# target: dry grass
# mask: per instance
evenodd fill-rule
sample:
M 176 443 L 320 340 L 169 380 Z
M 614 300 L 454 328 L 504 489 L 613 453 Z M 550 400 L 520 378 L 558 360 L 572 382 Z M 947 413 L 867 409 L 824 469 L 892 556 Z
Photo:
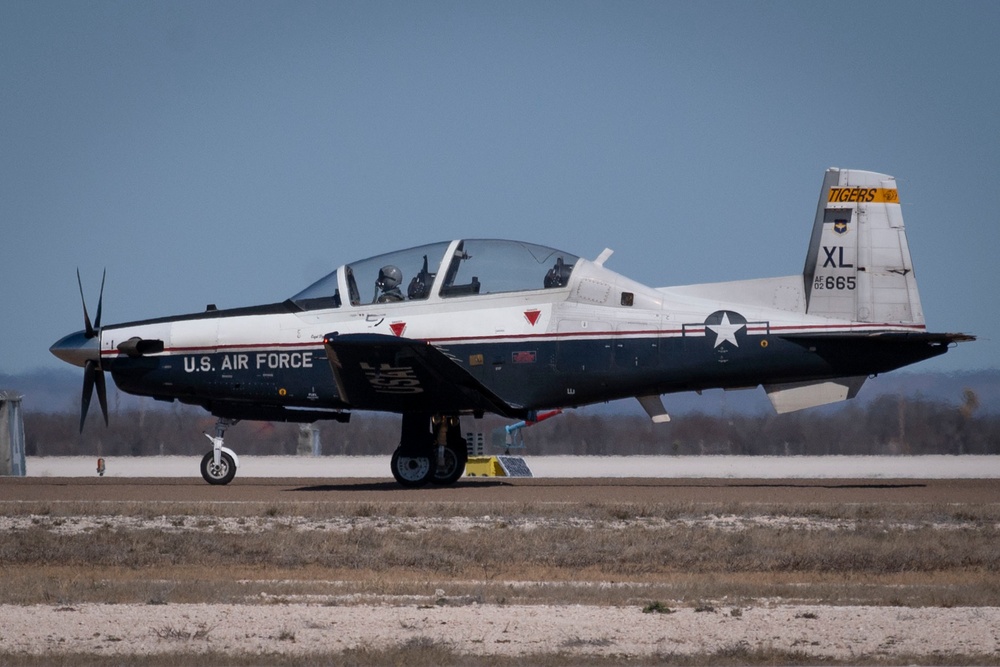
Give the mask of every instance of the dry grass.
M 995 555 L 1000 536 L 1000 510 L 995 506 L 890 506 L 858 505 L 745 507 L 672 504 L 641 506 L 619 503 L 532 507 L 519 504 L 452 505 L 288 503 L 248 509 L 246 504 L 124 503 L 0 503 L 6 517 L 22 519 L 20 528 L 0 533 L 0 571 L 6 584 L 0 591 L 0 602 L 17 604 L 95 602 L 231 602 L 309 599 L 326 604 L 351 604 L 428 595 L 445 588 L 450 599 L 503 603 L 645 604 L 654 599 L 682 605 L 725 599 L 729 605 L 751 605 L 757 600 L 779 598 L 812 603 L 929 606 L 1000 605 L 1000 563 Z
M 0 501 L 0 516 L 32 515 L 56 517 L 105 516 L 117 515 L 152 518 L 165 515 L 183 517 L 298 517 L 309 519 L 392 517 L 440 518 L 492 516 L 499 521 L 526 518 L 554 518 L 578 520 L 607 521 L 649 518 L 668 519 L 686 519 L 710 516 L 754 516 L 794 517 L 811 520 L 863 521 L 872 523 L 959 524 L 1000 524 L 1000 505 L 932 504 L 811 503 L 799 505 L 756 503 L 752 504 L 689 502 L 635 503 L 621 502 L 559 503 L 481 502 L 456 503 L 436 502 L 257 502 L 97 501 L 9 501 Z
M 707 599 L 724 611 L 776 599 L 805 604 L 924 606 L 996 606 L 997 582 L 977 571 L 954 573 L 904 573 L 888 576 L 811 576 L 797 573 L 703 574 L 677 573 L 630 581 L 600 579 L 601 572 L 581 571 L 577 580 L 559 580 L 543 577 L 551 572 L 521 573 L 520 577 L 462 580 L 400 570 L 391 571 L 252 568 L 200 568 L 189 566 L 158 567 L 155 574 L 144 568 L 87 568 L 54 566 L 0 571 L 5 580 L 0 602 L 10 604 L 50 604 L 115 603 L 172 604 L 205 602 L 267 604 L 298 602 L 342 606 L 361 604 L 538 604 L 635 605 L 640 608 L 655 600 L 671 606 L 697 606 Z M 525 574 L 544 575 L 537 578 L 524 578 Z

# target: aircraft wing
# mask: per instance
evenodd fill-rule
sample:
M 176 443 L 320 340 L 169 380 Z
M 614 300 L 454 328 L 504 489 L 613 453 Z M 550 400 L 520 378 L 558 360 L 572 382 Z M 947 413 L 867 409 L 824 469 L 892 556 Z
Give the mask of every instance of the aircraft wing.
M 511 417 L 524 417 L 526 410 L 505 401 L 476 379 L 440 349 L 427 342 L 381 334 L 332 334 L 325 336 L 325 345 L 340 396 L 353 409 L 398 412 L 443 412 L 488 411 Z

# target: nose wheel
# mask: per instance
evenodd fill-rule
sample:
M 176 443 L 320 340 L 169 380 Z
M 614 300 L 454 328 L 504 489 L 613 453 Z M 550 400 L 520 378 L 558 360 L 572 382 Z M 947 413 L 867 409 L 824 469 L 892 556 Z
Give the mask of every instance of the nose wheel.
M 226 485 L 234 479 L 239 464 L 238 458 L 234 452 L 224 446 L 224 436 L 226 429 L 237 423 L 237 420 L 219 419 L 215 426 L 215 437 L 205 434 L 213 444 L 213 448 L 202 459 L 200 468 L 203 479 L 208 483 L 214 485 Z
M 236 466 L 231 456 L 225 452 L 220 453 L 219 463 L 215 461 L 215 453 L 210 451 L 203 458 L 201 464 L 201 473 L 205 481 L 213 485 L 225 485 L 232 481 L 236 473 Z

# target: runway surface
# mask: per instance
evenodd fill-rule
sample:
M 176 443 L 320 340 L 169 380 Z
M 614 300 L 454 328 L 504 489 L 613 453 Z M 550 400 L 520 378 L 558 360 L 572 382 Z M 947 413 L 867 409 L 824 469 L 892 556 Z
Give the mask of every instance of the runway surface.
M 523 452 L 513 452 L 521 455 L 536 478 L 589 478 L 796 479 L 933 479 L 1000 478 L 1000 456 L 964 455 L 880 456 L 546 456 Z M 389 478 L 389 456 L 249 456 L 241 456 L 237 478 Z M 105 457 L 105 477 L 128 478 L 159 477 L 198 478 L 199 456 L 113 457 Z M 26 468 L 29 477 L 96 477 L 96 456 L 69 456 L 65 457 L 27 457 Z
M 468 479 L 447 487 L 430 486 L 418 489 L 405 489 L 385 478 L 275 478 L 238 478 L 227 487 L 210 486 L 198 478 L 9 478 L 0 478 L 0 501 L 172 502 L 275 503 L 322 503 L 393 502 L 407 504 L 458 503 L 462 504 L 493 503 L 561 504 L 623 502 L 643 504 L 684 503 L 749 503 L 767 505 L 814 503 L 949 504 L 994 504 L 1000 502 L 1000 479 L 652 479 L 648 478 Z

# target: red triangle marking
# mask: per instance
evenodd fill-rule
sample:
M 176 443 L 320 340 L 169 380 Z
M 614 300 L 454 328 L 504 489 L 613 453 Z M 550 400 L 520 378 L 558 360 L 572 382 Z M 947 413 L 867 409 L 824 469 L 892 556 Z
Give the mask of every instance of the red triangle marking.
M 406 327 L 406 322 L 396 322 L 389 325 L 392 331 L 396 336 L 401 337 Z
M 527 311 L 524 311 L 524 315 L 530 324 L 533 326 L 535 325 L 541 313 L 541 310 L 531 310 Z

